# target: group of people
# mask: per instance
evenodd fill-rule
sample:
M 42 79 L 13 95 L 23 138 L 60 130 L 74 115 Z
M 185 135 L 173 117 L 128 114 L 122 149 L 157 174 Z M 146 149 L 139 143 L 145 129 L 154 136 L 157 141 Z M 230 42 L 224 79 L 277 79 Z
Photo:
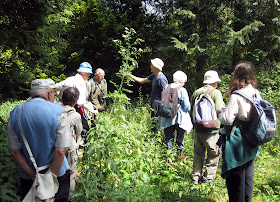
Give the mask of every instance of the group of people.
M 8 138 L 7 142 L 12 157 L 20 169 L 21 183 L 21 199 L 24 199 L 32 186 L 36 176 L 36 172 L 33 163 L 35 161 L 38 167 L 50 165 L 50 170 L 57 178 L 59 185 L 58 190 L 54 197 L 55 201 L 68 201 L 69 194 L 75 189 L 75 178 L 77 166 L 77 152 L 80 145 L 84 144 L 85 137 L 89 129 L 88 120 L 92 119 L 100 112 L 106 110 L 108 104 L 104 97 L 107 93 L 107 84 L 104 78 L 105 74 L 104 70 L 100 68 L 96 69 L 93 79 L 88 79 L 93 70 L 91 66 L 87 61 L 80 64 L 75 76 L 69 77 L 61 82 L 56 84 L 52 79 L 36 79 L 31 84 L 30 94 L 32 99 L 17 107 L 11 112 L 8 124 Z M 28 152 L 22 133 L 25 135 L 32 154 Z M 55 101 L 55 96 L 56 90 L 59 95 L 59 101 Z M 39 172 L 46 173 L 49 169 L 47 168 Z M 34 160 L 29 156 L 33 154 Z
M 107 106 L 104 96 L 107 92 L 107 84 L 104 78 L 106 72 L 99 68 L 95 70 L 94 78 L 89 80 L 92 68 L 88 62 L 82 62 L 76 75 L 56 84 L 50 79 L 37 79 L 32 82 L 30 92 L 32 99 L 17 107 L 11 112 L 8 124 L 8 144 L 12 157 L 20 169 L 22 198 L 26 195 L 31 187 L 36 175 L 21 135 L 21 130 L 25 134 L 36 162 L 38 166 L 51 165 L 50 169 L 57 177 L 59 184 L 59 188 L 55 197 L 55 201 L 68 201 L 69 191 L 74 190 L 75 184 L 74 179 L 77 160 L 77 148 L 82 142 L 82 133 L 88 130 L 88 120 L 93 118 L 101 111 L 105 110 Z M 252 106 L 246 99 L 236 94 L 231 94 L 235 90 L 240 90 L 250 97 L 260 96 L 257 90 L 257 82 L 254 72 L 254 65 L 249 62 L 240 62 L 235 68 L 226 96 L 230 97 L 228 106 L 225 107 L 222 94 L 217 88 L 218 84 L 221 80 L 217 72 L 212 70 L 206 72 L 204 76 L 204 86 L 196 90 L 189 100 L 188 92 L 184 86 L 187 81 L 187 75 L 181 71 L 176 71 L 173 75 L 173 82 L 170 86 L 178 89 L 178 102 L 179 108 L 175 117 L 171 118 L 159 117 L 158 122 L 163 129 L 167 150 L 173 150 L 175 138 L 179 155 L 178 160 L 183 160 L 184 138 L 185 132 L 189 133 L 193 126 L 189 112 L 193 107 L 194 100 L 201 94 L 207 92 L 209 88 L 213 88 L 210 96 L 214 102 L 218 117 L 221 124 L 231 126 L 237 118 L 244 121 L 249 121 Z M 221 151 L 218 141 L 222 139 L 223 149 L 222 177 L 225 178 L 230 201 L 252 201 L 254 179 L 253 181 L 254 160 L 259 151 L 259 146 L 254 147 L 247 143 L 242 137 L 241 131 L 237 128 L 232 136 L 226 133 L 221 139 L 219 132 L 220 125 L 216 128 L 207 132 L 198 131 L 195 127 L 193 169 L 191 175 L 194 184 L 213 181 L 217 171 Z M 126 72 L 124 76 L 129 77 L 142 84 L 152 82 L 151 101 L 151 118 L 156 119 L 162 92 L 168 87 L 168 81 L 162 70 L 165 64 L 160 58 L 151 59 L 150 67 L 152 74 L 145 78 L 138 77 Z M 60 105 L 55 103 L 55 89 L 60 89 Z M 207 150 L 206 169 L 203 174 L 203 166 L 205 158 Z M 153 131 L 157 128 L 154 123 Z
M 194 184 L 196 185 L 200 182 L 211 182 L 213 181 L 217 171 L 221 151 L 220 146 L 220 141 L 222 144 L 223 158 L 222 167 L 222 177 L 226 179 L 226 183 L 229 197 L 229 201 L 252 201 L 254 181 L 254 160 L 259 154 L 259 146 L 253 146 L 242 138 L 241 130 L 237 127 L 232 135 L 230 130 L 226 131 L 220 132 L 220 125 L 233 127 L 235 119 L 249 122 L 252 109 L 252 105 L 249 100 L 237 94 L 233 94 L 233 91 L 239 90 L 251 98 L 255 97 L 260 98 L 259 92 L 257 89 L 257 82 L 254 71 L 254 65 L 246 60 L 238 63 L 235 67 L 232 78 L 225 96 L 229 98 L 229 102 L 227 107 L 225 107 L 222 94 L 217 88 L 218 84 L 221 80 L 217 72 L 212 70 L 207 71 L 204 75 L 203 86 L 193 92 L 190 102 L 186 88 L 179 88 L 184 86 L 187 81 L 187 75 L 181 71 L 176 71 L 173 75 L 173 81 L 170 88 L 178 88 L 178 102 L 179 108 L 176 116 L 172 118 L 159 117 L 159 125 L 163 128 L 166 146 L 169 151 L 174 149 L 173 143 L 176 136 L 176 143 L 179 155 L 177 160 L 182 160 L 184 157 L 183 151 L 184 145 L 184 132 L 189 132 L 192 127 L 192 123 L 189 112 L 194 106 L 194 102 L 197 97 L 211 89 L 210 97 L 214 102 L 219 121 L 219 125 L 215 128 L 206 132 L 194 127 L 194 150 L 193 167 L 191 175 Z M 157 117 L 157 114 L 162 92 L 167 88 L 168 81 L 162 71 L 164 63 L 161 59 L 157 58 L 151 60 L 150 66 L 152 74 L 145 78 L 137 77 L 129 73 L 125 73 L 125 75 L 142 84 L 152 82 L 151 101 L 151 106 L 152 110 L 151 117 Z M 203 167 L 206 156 L 206 165 L 205 172 L 203 172 Z

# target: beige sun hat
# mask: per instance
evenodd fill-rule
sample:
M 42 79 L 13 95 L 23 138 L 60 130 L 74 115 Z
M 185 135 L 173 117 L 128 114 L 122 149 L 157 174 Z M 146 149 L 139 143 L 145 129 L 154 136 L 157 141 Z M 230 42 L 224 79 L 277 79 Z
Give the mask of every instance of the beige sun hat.
M 151 61 L 152 65 L 162 71 L 163 65 L 164 67 L 164 62 L 159 58 L 153 58 L 155 59 L 151 59 Z
M 206 84 L 210 84 L 218 82 L 221 82 L 221 78 L 220 80 L 218 73 L 217 72 L 213 70 L 211 70 L 207 71 L 204 75 L 204 79 L 203 83 Z

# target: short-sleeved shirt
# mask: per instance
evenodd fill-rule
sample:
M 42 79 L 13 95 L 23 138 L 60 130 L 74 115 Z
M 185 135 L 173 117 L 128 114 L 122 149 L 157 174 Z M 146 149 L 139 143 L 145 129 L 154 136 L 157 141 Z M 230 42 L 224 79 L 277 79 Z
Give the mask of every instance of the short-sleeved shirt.
M 65 110 L 60 106 L 40 98 L 35 98 L 24 103 L 19 112 L 19 106 L 16 107 L 10 114 L 8 125 L 8 136 L 7 143 L 10 149 L 21 149 L 22 152 L 30 166 L 33 166 L 28 154 L 19 129 L 19 125 L 25 135 L 33 155 L 38 167 L 44 166 L 52 163 L 55 152 L 55 148 L 66 148 L 72 145 L 72 141 L 69 121 Z M 65 157 L 58 175 L 61 176 L 70 168 Z M 29 179 L 28 175 L 21 170 L 20 173 L 22 178 Z
M 150 75 L 146 78 L 152 82 L 152 90 L 150 95 L 152 104 L 154 102 L 160 102 L 161 98 L 161 94 L 165 86 L 168 85 L 168 81 L 165 75 L 162 73 L 157 76 L 154 73 Z
M 221 93 L 218 89 L 215 89 L 211 92 L 210 96 L 214 102 L 215 103 L 215 107 L 216 111 L 220 109 L 225 106 L 223 99 L 223 97 Z M 204 85 L 204 86 L 200 88 L 195 91 L 194 92 L 191 98 L 192 110 L 193 108 L 194 102 L 197 97 L 203 93 L 206 93 L 210 87 L 210 85 Z M 207 132 L 211 134 L 215 133 L 218 133 L 218 130 L 214 130 L 210 132 Z

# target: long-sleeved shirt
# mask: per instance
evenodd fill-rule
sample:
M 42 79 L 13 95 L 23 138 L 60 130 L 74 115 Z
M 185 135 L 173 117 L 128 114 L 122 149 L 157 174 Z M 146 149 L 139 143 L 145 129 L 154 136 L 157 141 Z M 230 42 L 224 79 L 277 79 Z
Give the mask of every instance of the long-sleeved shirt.
M 90 88 L 91 88 L 89 83 L 86 83 L 82 76 L 78 73 L 74 76 L 68 77 L 68 78 L 60 82 L 55 85 L 55 88 L 60 88 L 62 89 L 68 87 L 76 87 L 79 91 L 80 95 L 79 96 L 79 100 L 78 98 L 77 104 L 79 107 L 83 106 L 88 100 L 88 99 L 90 92 Z
M 187 90 L 183 87 L 182 87 L 178 89 L 178 103 L 180 106 L 176 116 L 174 118 L 170 118 L 160 117 L 159 115 L 159 122 L 161 127 L 166 128 L 172 125 L 179 124 L 179 127 L 189 132 L 192 127 L 192 125 L 189 113 L 188 112 L 190 109 L 191 108 L 188 94 Z M 179 83 L 172 83 L 171 86 L 171 88 L 177 88 L 179 85 Z M 168 86 L 165 87 L 165 88 L 166 89 Z

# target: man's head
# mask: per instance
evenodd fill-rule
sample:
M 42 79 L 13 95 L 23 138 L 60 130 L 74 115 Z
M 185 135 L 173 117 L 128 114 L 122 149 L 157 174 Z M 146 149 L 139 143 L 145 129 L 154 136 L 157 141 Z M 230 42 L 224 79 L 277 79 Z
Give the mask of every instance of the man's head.
M 85 78 L 87 79 L 92 72 L 92 66 L 87 62 L 82 62 L 80 65 L 80 66 L 77 71 L 78 73 L 79 71 L 79 75 L 80 73 L 85 80 Z
M 154 58 L 156 59 L 151 59 L 151 64 L 150 69 L 151 67 L 151 72 L 155 73 L 155 71 L 162 71 L 163 65 L 164 67 L 164 62 L 159 58 Z
M 95 79 L 98 83 L 102 83 L 100 82 L 104 79 L 105 73 L 105 71 L 103 69 L 99 68 L 95 70 Z
M 32 98 L 37 97 L 42 97 L 51 102 L 54 102 L 55 96 L 55 89 L 54 91 L 55 86 L 55 82 L 51 79 L 36 79 L 31 83 L 31 87 L 30 94 Z
M 78 99 L 80 94 L 78 89 L 74 87 L 70 87 L 66 88 L 63 92 L 62 97 L 62 102 L 64 105 L 68 105 L 72 107 L 76 105 Z
M 204 79 L 203 83 L 206 84 L 210 84 L 208 85 L 214 84 L 218 84 L 216 83 L 221 82 L 221 78 L 220 80 L 218 73 L 217 72 L 213 70 L 211 70 L 207 71 L 204 75 Z

